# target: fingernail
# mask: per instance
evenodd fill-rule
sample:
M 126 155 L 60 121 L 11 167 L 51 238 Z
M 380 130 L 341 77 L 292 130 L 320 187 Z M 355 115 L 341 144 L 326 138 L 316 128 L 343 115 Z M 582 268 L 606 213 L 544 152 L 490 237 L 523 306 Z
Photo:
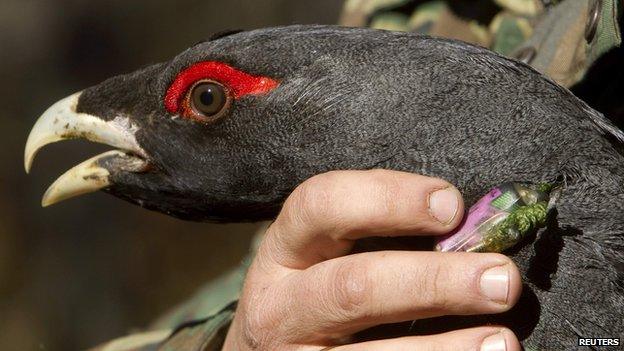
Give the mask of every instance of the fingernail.
M 487 269 L 482 275 L 480 281 L 481 293 L 491 300 L 502 304 L 506 304 L 508 299 L 509 284 L 510 278 L 509 270 L 506 264 L 503 266 L 499 266 Z
M 483 341 L 481 346 L 480 351 L 506 351 L 507 349 L 506 340 L 503 332 L 499 332 L 499 333 L 486 337 Z
M 458 211 L 459 205 L 458 192 L 452 187 L 448 187 L 443 189 L 432 192 L 429 196 L 428 202 L 430 214 L 438 221 L 443 224 L 448 224 L 453 221 Z

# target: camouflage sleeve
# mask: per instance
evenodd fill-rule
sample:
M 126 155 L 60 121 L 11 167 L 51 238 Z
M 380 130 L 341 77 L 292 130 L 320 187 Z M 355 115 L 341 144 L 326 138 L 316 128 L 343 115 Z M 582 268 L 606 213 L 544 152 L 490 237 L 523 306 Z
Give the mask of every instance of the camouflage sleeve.
M 185 350 L 218 351 L 222 349 L 236 306 L 234 302 L 215 314 L 203 319 L 193 321 L 182 324 L 174 329 L 164 329 L 135 334 L 114 340 L 97 347 L 92 351 L 164 351 Z
M 617 0 L 495 0 L 478 2 L 485 10 L 458 11 L 467 0 L 458 0 L 453 2 L 438 0 L 346 0 L 340 24 L 352 26 L 368 26 L 381 29 L 409 31 L 461 40 L 485 47 L 529 64 L 539 71 L 549 76 L 560 84 L 569 87 L 583 79 L 588 69 L 594 61 L 621 42 L 621 35 L 618 20 L 621 2 Z M 487 16 L 489 9 L 494 9 L 494 16 Z
M 172 330 L 158 330 L 134 334 L 116 339 L 105 343 L 92 349 L 92 351 L 152 351 L 157 350 L 160 345 L 171 335 Z
M 248 265 L 249 259 L 246 259 L 241 265 L 206 284 L 190 298 L 151 324 L 149 328 L 153 330 L 160 329 L 171 329 L 188 322 L 199 320 L 218 314 L 220 311 L 238 300 Z
M 537 23 L 533 31 L 533 35 L 515 50 L 513 55 L 530 64 L 539 71 L 547 75 L 562 85 L 569 87 L 582 79 L 590 66 L 596 59 L 615 46 L 619 46 L 621 42 L 621 35 L 617 19 L 619 2 L 615 0 L 585 0 L 581 1 L 567 0 L 559 3 L 548 11 Z

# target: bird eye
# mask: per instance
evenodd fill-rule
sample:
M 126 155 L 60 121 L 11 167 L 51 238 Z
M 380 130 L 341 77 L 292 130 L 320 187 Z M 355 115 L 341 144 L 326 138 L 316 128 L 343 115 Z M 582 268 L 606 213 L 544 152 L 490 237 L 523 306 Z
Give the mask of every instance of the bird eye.
M 211 122 L 216 120 L 221 117 L 230 105 L 231 99 L 228 90 L 222 85 L 213 81 L 200 81 L 191 88 L 188 94 L 187 99 L 188 109 L 185 114 L 187 114 L 192 118 L 207 122 Z

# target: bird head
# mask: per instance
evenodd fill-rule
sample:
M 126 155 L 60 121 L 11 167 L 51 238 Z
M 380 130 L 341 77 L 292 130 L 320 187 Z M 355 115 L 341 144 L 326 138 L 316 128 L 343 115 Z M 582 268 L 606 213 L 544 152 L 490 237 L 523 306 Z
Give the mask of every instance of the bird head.
M 196 220 L 233 221 L 266 219 L 274 215 L 287 195 L 299 182 L 317 173 L 339 168 L 366 168 L 374 164 L 379 156 L 375 147 L 366 148 L 356 127 L 358 123 L 365 123 L 370 111 L 383 105 L 375 99 L 375 80 L 359 61 L 347 56 L 365 49 L 362 45 L 375 47 L 375 40 L 353 40 L 366 34 L 365 30 L 324 27 L 293 26 L 222 35 L 194 45 L 168 62 L 153 65 L 132 73 L 115 77 L 63 99 L 49 108 L 37 121 L 28 139 L 25 152 L 25 167 L 28 172 L 35 155 L 44 145 L 66 139 L 81 138 L 118 148 L 85 161 L 62 175 L 45 193 L 42 203 L 48 205 L 70 197 L 100 189 L 144 207 L 182 218 Z M 349 47 L 348 41 L 359 44 L 360 48 Z M 383 34 L 375 39 L 380 43 L 385 40 Z
M 113 78 L 57 102 L 40 117 L 30 134 L 25 151 L 25 165 L 28 172 L 36 152 L 48 143 L 73 138 L 83 138 L 117 148 L 88 160 L 68 171 L 50 186 L 43 199 L 44 205 L 100 189 L 146 208 L 185 219 L 230 222 L 265 220 L 276 215 L 288 194 L 305 179 L 330 170 L 386 168 L 442 177 L 456 184 L 468 203 L 488 189 L 503 182 L 519 179 L 535 181 L 554 178 L 557 171 L 531 161 L 534 155 L 547 152 L 531 141 L 541 136 L 530 118 L 515 118 L 513 109 L 506 108 L 521 90 L 552 89 L 548 81 L 525 65 L 465 43 L 408 33 L 330 26 L 293 26 L 255 30 L 217 36 L 191 47 L 169 61 Z M 501 136 L 533 132 L 521 141 Z

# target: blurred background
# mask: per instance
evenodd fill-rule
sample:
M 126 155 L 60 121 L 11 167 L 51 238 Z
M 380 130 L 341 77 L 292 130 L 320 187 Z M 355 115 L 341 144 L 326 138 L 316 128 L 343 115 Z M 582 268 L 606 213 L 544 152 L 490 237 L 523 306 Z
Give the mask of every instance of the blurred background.
M 283 0 L 175 1 L 157 0 L 1 0 L 0 5 L 0 153 L 0 338 L 0 350 L 69 350 L 84 349 L 144 326 L 192 294 L 195 289 L 229 267 L 237 264 L 247 252 L 254 225 L 214 225 L 184 222 L 141 209 L 102 193 L 85 196 L 44 209 L 39 206 L 41 196 L 54 179 L 75 164 L 110 148 L 81 141 L 70 141 L 52 145 L 42 150 L 29 177 L 23 171 L 23 148 L 29 131 L 37 117 L 56 100 L 115 75 L 132 71 L 148 64 L 167 60 L 189 46 L 213 33 L 229 29 L 245 29 L 297 23 L 336 23 L 343 2 L 335 0 L 297 1 Z

